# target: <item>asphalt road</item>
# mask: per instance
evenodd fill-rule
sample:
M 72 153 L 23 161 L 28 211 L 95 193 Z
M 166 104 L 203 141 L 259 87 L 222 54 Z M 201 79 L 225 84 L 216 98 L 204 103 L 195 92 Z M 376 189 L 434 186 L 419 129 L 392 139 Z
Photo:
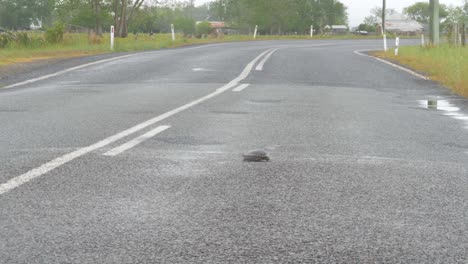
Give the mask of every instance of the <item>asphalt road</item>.
M 204 46 L 140 53 L 87 66 L 34 82 L 0 91 L 0 263 L 468 263 L 468 115 L 468 101 L 433 83 L 368 57 L 358 55 L 353 51 L 380 48 L 379 41 L 272 41 Z M 12 76 L 1 84 L 6 86 L 66 69 L 59 63 L 21 76 Z M 272 161 L 257 163 L 243 162 L 241 155 L 253 149 L 266 150 Z M 65 66 L 72 67 L 91 62 L 93 58 L 69 60 Z

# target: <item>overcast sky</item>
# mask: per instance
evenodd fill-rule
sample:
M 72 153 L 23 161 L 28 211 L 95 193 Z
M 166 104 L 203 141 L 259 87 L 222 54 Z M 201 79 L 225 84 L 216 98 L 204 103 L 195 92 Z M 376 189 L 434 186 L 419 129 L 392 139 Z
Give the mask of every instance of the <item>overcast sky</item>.
M 382 5 L 382 0 L 339 0 L 343 3 L 348 7 L 349 21 L 350 26 L 357 26 L 363 21 L 364 17 L 369 15 L 370 13 L 369 11 L 374 7 Z M 403 8 L 412 4 L 416 2 L 425 1 L 423 0 L 387 0 L 387 7 L 396 9 L 397 11 L 401 12 Z M 463 0 L 439 0 L 440 4 L 455 5 L 462 5 Z M 199 5 L 205 3 L 210 2 L 210 0 L 196 0 L 196 4 Z M 430 0 L 425 0 L 428 2 Z

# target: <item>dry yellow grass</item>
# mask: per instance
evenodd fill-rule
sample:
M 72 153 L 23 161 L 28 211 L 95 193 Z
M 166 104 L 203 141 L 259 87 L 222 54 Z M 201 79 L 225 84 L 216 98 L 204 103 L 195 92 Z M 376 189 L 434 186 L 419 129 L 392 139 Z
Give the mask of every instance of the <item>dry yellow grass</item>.
M 424 48 L 416 46 L 400 48 L 399 56 L 395 56 L 393 51 L 383 52 L 374 52 L 373 55 L 382 58 L 394 61 L 418 71 L 426 73 L 431 80 L 437 81 L 459 94 L 468 98 L 468 47 L 453 47 L 446 45 L 438 47 L 426 47 Z

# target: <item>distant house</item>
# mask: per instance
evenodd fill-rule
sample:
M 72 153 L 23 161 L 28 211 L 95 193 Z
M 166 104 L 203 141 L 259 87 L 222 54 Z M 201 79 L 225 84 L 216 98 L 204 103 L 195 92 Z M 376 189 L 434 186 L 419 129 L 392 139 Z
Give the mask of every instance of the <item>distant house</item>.
M 228 34 L 237 34 L 238 32 L 237 30 L 229 28 L 224 21 L 207 21 L 210 25 L 212 29 L 212 33 L 219 35 Z M 197 21 L 196 24 L 202 23 L 204 21 Z
M 41 29 L 42 27 L 42 21 L 38 20 L 40 21 L 33 22 L 31 23 L 30 28 L 30 29 L 35 30 Z
M 218 29 L 222 29 L 226 27 L 226 26 L 225 22 L 219 21 L 207 21 L 210 23 L 211 27 L 211 28 Z
M 334 25 L 330 26 L 328 25 L 324 27 L 326 31 L 330 32 L 332 34 L 336 35 L 340 35 L 347 34 L 349 30 L 347 26 L 345 25 Z
M 409 35 L 414 35 L 421 34 L 424 30 L 424 26 L 418 22 L 414 20 L 410 19 L 404 15 L 399 13 L 394 14 L 390 15 L 386 18 L 385 27 L 386 31 L 391 33 Z M 381 32 L 382 31 L 381 22 L 378 26 L 377 30 Z

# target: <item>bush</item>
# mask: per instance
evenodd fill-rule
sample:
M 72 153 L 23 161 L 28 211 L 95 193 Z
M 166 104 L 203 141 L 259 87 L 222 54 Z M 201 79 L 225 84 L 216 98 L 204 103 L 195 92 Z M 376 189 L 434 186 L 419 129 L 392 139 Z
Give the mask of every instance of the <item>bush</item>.
M 17 32 L 16 35 L 16 43 L 23 46 L 29 46 L 31 44 L 32 40 L 30 36 L 29 36 L 27 32 Z
M 0 34 L 0 48 L 5 48 L 11 44 L 15 39 L 15 37 L 13 33 L 9 32 L 3 32 L 1 33 Z
M 181 17 L 182 18 L 177 19 L 174 24 L 175 24 L 175 28 L 177 31 L 181 31 L 185 34 L 183 35 L 186 36 L 193 34 L 195 30 L 195 22 L 193 19 Z
M 205 22 L 198 23 L 196 26 L 196 34 L 197 38 L 201 38 L 204 35 L 208 35 L 210 34 L 212 30 L 211 25 L 210 23 L 205 21 Z
M 65 28 L 63 23 L 55 23 L 54 26 L 48 29 L 47 30 L 45 34 L 46 41 L 50 43 L 59 43 L 63 41 L 63 37 L 65 32 Z

